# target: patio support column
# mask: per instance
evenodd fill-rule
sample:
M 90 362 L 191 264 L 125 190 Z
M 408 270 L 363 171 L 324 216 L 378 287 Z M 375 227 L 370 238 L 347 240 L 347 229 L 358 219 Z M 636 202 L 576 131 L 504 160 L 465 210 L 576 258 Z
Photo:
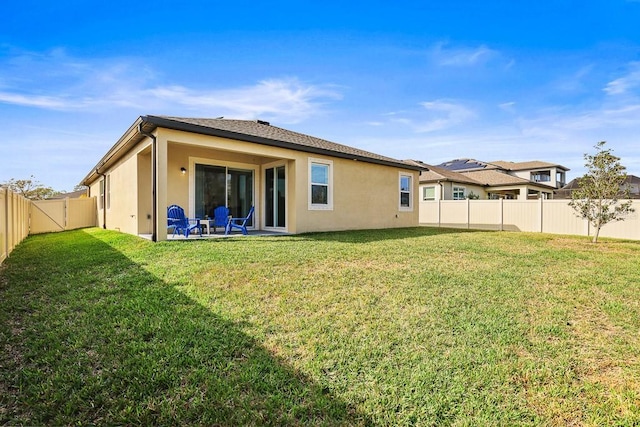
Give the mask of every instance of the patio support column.
M 156 143 L 156 162 L 155 166 L 156 180 L 156 206 L 154 207 L 156 212 L 156 228 L 155 232 L 157 241 L 162 241 L 167 240 L 167 173 L 168 151 L 168 143 L 166 137 L 162 137 L 160 132 L 158 132 Z

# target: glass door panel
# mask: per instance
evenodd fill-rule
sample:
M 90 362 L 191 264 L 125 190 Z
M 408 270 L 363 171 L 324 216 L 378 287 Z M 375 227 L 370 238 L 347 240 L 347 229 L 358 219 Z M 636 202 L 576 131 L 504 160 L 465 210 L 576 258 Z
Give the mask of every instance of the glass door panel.
M 234 217 L 244 217 L 248 214 L 250 209 L 253 204 L 253 171 L 249 170 L 228 169 L 227 176 L 227 206 L 230 210 L 230 214 Z M 247 222 L 247 226 L 253 226 L 253 217 Z
M 280 167 L 270 168 L 265 170 L 265 226 L 270 227 L 286 227 L 286 187 L 285 166 L 278 166 Z
M 225 180 L 226 174 L 226 168 L 224 167 L 196 164 L 195 189 L 195 215 L 199 218 L 203 218 L 207 215 L 212 218 L 216 207 L 226 205 L 226 184 Z

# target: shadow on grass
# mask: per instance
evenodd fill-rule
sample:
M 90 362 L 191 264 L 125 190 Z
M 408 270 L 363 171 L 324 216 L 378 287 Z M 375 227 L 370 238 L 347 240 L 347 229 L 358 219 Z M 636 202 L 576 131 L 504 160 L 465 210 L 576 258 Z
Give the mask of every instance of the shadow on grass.
M 108 244 L 83 231 L 29 237 L 17 248 L 0 273 L 0 347 L 4 349 L 0 362 L 0 424 L 33 424 L 222 425 L 371 425 L 371 420 L 282 362 L 241 330 L 239 325 L 203 307 L 175 289 L 173 285 L 156 278 Z

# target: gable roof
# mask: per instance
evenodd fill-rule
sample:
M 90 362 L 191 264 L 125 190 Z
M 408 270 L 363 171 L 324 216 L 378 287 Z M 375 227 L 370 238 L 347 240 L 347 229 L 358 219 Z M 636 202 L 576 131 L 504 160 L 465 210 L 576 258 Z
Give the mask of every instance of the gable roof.
M 456 159 L 439 164 L 437 167 L 452 171 L 460 172 L 468 170 L 480 170 L 489 167 L 487 163 L 475 160 L 476 159 L 468 159 L 464 158 L 462 159 Z
M 454 171 L 438 166 L 433 166 L 419 161 L 411 160 L 406 161 L 416 164 L 421 165 L 425 168 L 420 175 L 420 183 L 429 183 L 445 181 L 459 183 L 463 183 L 485 187 L 495 187 L 513 185 L 519 185 L 536 186 L 542 188 L 547 188 L 546 185 L 535 183 L 526 179 L 512 175 L 495 168 Z
M 129 148 L 145 138 L 145 134 L 153 132 L 157 127 L 231 139 L 259 144 L 348 159 L 412 170 L 422 170 L 419 166 L 356 148 L 274 126 L 267 122 L 259 120 L 241 120 L 218 118 L 186 118 L 167 116 L 146 115 L 140 116 L 83 180 L 83 184 L 87 184 L 100 168 L 115 160 Z
M 563 166 L 558 164 L 535 160 L 535 161 L 520 162 L 502 161 L 493 161 L 489 163 L 503 169 L 510 171 L 529 170 L 556 167 L 565 170 L 570 170 Z
M 456 159 L 442 163 L 438 166 L 451 171 L 462 172 L 482 170 L 499 169 L 507 171 L 512 171 L 531 170 L 555 167 L 567 171 L 570 169 L 558 164 L 535 160 L 536 161 L 516 162 L 498 160 L 498 161 L 485 162 L 473 159 L 464 159 Z
M 144 116 L 150 121 L 161 127 L 187 131 L 215 136 L 220 136 L 267 145 L 319 154 L 323 154 L 375 163 L 379 163 L 416 170 L 417 168 L 399 160 L 377 154 L 356 148 L 278 127 L 272 126 L 269 122 L 258 120 L 240 120 L 220 118 L 216 119 L 204 118 L 186 118 L 163 116 Z
M 419 181 L 422 183 L 445 181 L 478 185 L 482 186 L 483 184 L 462 173 L 451 171 L 443 168 L 422 163 L 422 164 L 426 169 L 421 172 Z
M 480 170 L 476 171 L 464 172 L 462 174 L 466 175 L 483 185 L 492 186 L 515 185 L 536 185 L 532 181 L 495 170 Z

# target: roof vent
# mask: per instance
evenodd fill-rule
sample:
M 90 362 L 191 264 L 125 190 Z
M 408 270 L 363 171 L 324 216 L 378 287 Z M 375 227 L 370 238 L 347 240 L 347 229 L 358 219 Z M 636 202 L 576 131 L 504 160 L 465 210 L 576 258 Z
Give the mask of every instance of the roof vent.
M 256 123 L 259 124 L 263 125 L 270 126 L 270 123 L 266 121 L 260 120 L 256 120 Z

